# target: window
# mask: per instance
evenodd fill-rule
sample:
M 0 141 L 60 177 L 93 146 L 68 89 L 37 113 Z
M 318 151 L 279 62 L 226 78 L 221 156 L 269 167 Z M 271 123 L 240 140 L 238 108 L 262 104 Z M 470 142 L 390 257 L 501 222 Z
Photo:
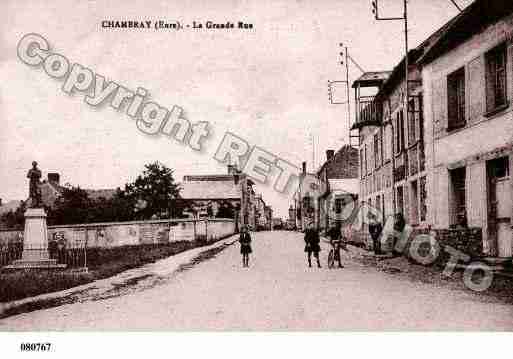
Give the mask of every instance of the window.
M 466 226 L 467 224 L 466 204 L 465 185 L 466 170 L 464 166 L 450 171 L 451 195 L 451 202 L 450 207 L 452 211 L 451 216 L 451 225 L 459 225 Z
M 365 145 L 364 148 L 364 156 L 365 166 L 366 174 L 370 173 L 369 172 L 369 167 L 367 159 L 368 158 L 367 155 L 367 145 Z
M 391 125 L 387 125 L 384 130 L 383 139 L 382 144 L 383 142 L 383 157 L 384 161 L 390 160 L 392 151 L 391 152 L 392 140 L 392 127 Z
M 404 150 L 404 117 L 403 112 L 401 109 L 397 114 L 396 118 L 395 139 L 395 148 L 396 154 L 398 154 L 402 151 Z
M 411 216 L 411 220 L 413 224 L 417 224 L 418 222 L 419 216 L 419 210 L 418 205 L 419 207 L 418 196 L 418 181 L 416 180 L 411 182 L 411 210 L 410 214 Z
M 447 79 L 448 109 L 448 129 L 450 130 L 464 127 L 466 122 L 465 117 L 465 68 L 463 67 L 449 75 Z
M 422 140 L 423 133 L 423 129 L 422 100 L 422 94 L 415 96 L 411 96 L 408 106 L 408 145 L 410 146 L 414 144 L 418 141 Z
M 415 107 L 415 99 L 413 98 L 409 100 L 408 105 L 408 144 L 411 145 L 417 140 L 417 125 Z
M 398 213 L 400 213 L 404 215 L 404 199 L 403 188 L 402 186 L 398 186 L 397 189 L 397 194 L 396 198 L 397 202 L 397 209 Z
M 374 139 L 374 167 L 377 168 L 381 165 L 381 154 L 380 137 L 380 132 L 378 131 L 374 136 L 373 141 Z
M 335 201 L 335 213 L 337 214 L 341 214 L 342 212 L 343 202 L 343 198 L 336 198 Z
M 364 155 L 364 148 L 360 149 L 360 174 L 361 178 L 363 178 L 365 177 L 365 173 L 364 168 L 365 168 Z
M 426 219 L 427 209 L 426 200 L 427 196 L 426 187 L 426 178 L 425 176 L 420 178 L 420 221 L 425 221 Z
M 509 161 L 508 157 L 503 157 L 492 160 L 489 161 L 490 165 L 491 176 L 498 179 L 505 178 L 509 177 Z
M 504 43 L 487 52 L 485 56 L 486 66 L 486 104 L 487 112 L 492 111 L 502 106 L 506 105 L 506 70 L 507 66 L 506 47 Z

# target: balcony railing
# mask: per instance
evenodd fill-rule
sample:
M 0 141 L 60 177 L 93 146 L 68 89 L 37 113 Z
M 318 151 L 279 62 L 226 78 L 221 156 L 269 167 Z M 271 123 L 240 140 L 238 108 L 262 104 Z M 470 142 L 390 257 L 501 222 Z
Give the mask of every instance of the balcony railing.
M 376 100 L 374 96 L 360 96 L 356 102 L 356 120 L 351 129 L 360 129 L 365 126 L 380 126 L 382 123 L 382 103 Z

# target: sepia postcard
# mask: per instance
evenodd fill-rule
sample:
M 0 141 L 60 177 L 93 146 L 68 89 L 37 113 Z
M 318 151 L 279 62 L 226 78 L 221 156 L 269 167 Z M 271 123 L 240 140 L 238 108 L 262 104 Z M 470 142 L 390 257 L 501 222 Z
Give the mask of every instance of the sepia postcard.
M 500 0 L 192 0 L 188 1 L 4 0 L 0 4 L 0 341 L 16 355 L 35 352 L 68 357 L 90 353 L 117 354 L 112 343 L 120 343 L 129 354 L 138 338 L 132 332 L 148 332 L 146 348 L 168 340 L 199 351 L 193 356 L 210 355 L 212 349 L 193 333 L 239 333 L 216 354 L 224 357 L 228 346 L 237 355 L 264 356 L 267 342 L 280 347 L 279 355 L 356 355 L 327 344 L 334 338 L 360 349 L 381 333 L 508 332 L 513 331 L 513 161 L 513 2 Z M 80 351 L 54 332 L 83 333 L 92 344 Z M 453 342 L 452 346 L 478 355 L 481 351 Z M 382 337 L 374 349 L 383 348 L 389 340 Z M 265 335 L 256 342 L 243 335 Z M 265 334 L 290 334 L 281 340 Z M 189 348 L 173 356 L 190 356 Z M 449 340 L 449 333 L 430 342 Z M 329 335 L 317 343 L 314 334 Z M 99 350 L 109 337 L 109 349 Z M 423 343 L 410 344 L 417 352 Z

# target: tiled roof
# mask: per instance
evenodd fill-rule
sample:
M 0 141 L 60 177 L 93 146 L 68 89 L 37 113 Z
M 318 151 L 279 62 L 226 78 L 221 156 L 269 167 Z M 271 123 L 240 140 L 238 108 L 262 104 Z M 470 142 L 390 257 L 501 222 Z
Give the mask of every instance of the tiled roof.
M 240 198 L 240 186 L 235 184 L 234 181 L 233 176 L 231 176 L 225 180 L 207 180 L 185 181 L 179 186 L 181 187 L 180 196 L 185 199 L 236 199 Z

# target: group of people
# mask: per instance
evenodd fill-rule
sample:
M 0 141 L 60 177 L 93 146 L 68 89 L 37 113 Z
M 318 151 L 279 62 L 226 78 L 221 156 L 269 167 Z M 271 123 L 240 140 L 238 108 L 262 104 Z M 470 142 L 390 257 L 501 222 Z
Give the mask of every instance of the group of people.
M 309 267 L 312 267 L 312 253 L 316 260 L 318 268 L 322 268 L 320 262 L 319 253 L 321 249 L 320 246 L 320 236 L 319 232 L 313 223 L 310 223 L 307 227 L 304 238 L 305 242 L 305 248 L 304 250 L 307 254 L 307 258 Z M 344 268 L 341 262 L 341 254 L 340 252 L 343 247 L 344 242 L 341 227 L 341 225 L 338 221 L 334 226 L 327 231 L 326 234 L 334 251 L 334 261 L 338 263 L 338 268 Z
M 313 223 L 311 223 L 306 230 L 304 238 L 305 242 L 305 248 L 304 250 L 307 254 L 308 263 L 310 268 L 312 265 L 312 253 L 317 262 L 317 267 L 322 268 L 319 257 L 320 247 L 320 236 L 318 231 L 315 227 Z M 343 244 L 343 238 L 340 224 L 338 223 L 327 232 L 327 235 L 334 250 L 334 259 L 338 264 L 339 268 L 343 268 L 340 252 Z M 252 251 L 251 243 L 252 239 L 247 226 L 242 226 L 239 238 L 240 248 L 240 252 L 242 256 L 242 263 L 243 267 L 249 267 L 249 255 Z
M 318 268 L 322 268 L 320 261 L 319 254 L 321 250 L 320 245 L 320 234 L 313 222 L 308 225 L 304 235 L 305 246 L 304 250 L 307 254 L 308 265 L 312 268 L 312 255 L 316 260 Z M 342 232 L 341 222 L 337 222 L 334 226 L 327 231 L 326 234 L 334 251 L 334 261 L 338 263 L 338 268 L 344 268 L 341 262 L 341 257 L 340 252 L 344 244 L 344 236 Z M 243 267 L 249 267 L 249 254 L 252 253 L 251 242 L 251 237 L 247 226 L 243 226 L 241 230 L 239 241 L 241 246 L 240 249 L 242 256 Z M 368 228 L 373 243 L 372 243 L 375 254 L 381 254 L 380 236 L 383 229 L 381 222 L 376 219 L 370 222 Z M 405 224 L 405 220 L 401 213 L 395 216 L 394 230 L 403 231 Z

